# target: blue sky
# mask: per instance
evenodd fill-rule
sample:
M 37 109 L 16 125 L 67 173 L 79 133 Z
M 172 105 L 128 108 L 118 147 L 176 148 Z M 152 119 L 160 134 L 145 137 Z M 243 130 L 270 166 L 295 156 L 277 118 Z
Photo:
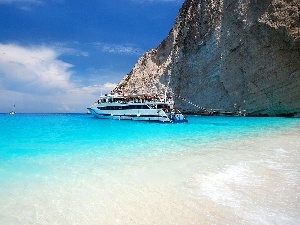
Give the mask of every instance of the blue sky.
M 173 24 L 178 12 L 184 0 L 87 0 L 83 1 L 77 0 L 0 0 L 0 113 L 9 113 L 15 103 L 17 113 L 86 112 L 86 108 L 96 100 L 101 93 L 109 92 L 132 68 L 137 60 L 146 51 L 156 47 L 168 34 Z

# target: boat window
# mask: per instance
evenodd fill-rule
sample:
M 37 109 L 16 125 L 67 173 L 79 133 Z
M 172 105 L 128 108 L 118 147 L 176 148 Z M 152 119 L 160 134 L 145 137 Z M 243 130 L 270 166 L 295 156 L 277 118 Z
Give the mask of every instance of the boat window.
M 129 106 L 107 106 L 103 107 L 96 107 L 100 110 L 122 110 L 129 109 Z
M 131 105 L 130 104 L 129 109 L 148 109 L 150 108 L 146 105 Z
M 157 107 L 158 109 L 167 108 L 167 105 L 165 104 L 157 104 Z

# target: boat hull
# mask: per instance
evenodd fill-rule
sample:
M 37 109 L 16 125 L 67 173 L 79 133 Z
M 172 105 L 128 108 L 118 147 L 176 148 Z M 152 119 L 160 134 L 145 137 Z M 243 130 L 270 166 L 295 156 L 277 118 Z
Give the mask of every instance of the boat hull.
M 136 109 L 128 110 L 120 110 L 116 111 L 106 110 L 99 110 L 96 108 L 88 108 L 89 111 L 96 117 L 102 119 L 126 120 L 143 121 L 165 122 L 172 122 L 172 120 L 161 110 L 150 110 L 152 109 L 144 110 L 134 110 Z

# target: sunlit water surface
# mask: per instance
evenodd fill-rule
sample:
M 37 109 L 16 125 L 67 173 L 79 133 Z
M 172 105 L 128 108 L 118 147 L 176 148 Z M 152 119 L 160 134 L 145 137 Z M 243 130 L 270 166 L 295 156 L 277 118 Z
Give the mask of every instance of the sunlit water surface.
M 164 124 L 128 121 L 100 120 L 84 114 L 17 114 L 15 115 L 0 115 L 0 224 L 226 224 L 300 224 L 300 120 L 283 118 L 206 117 L 189 116 L 189 123 L 179 124 Z

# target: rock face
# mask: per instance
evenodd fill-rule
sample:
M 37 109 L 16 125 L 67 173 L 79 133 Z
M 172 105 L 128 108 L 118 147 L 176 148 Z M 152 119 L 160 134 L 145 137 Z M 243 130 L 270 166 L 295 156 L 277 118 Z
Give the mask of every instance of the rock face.
M 300 0 L 186 0 L 182 7 L 168 36 L 158 47 L 147 52 L 138 60 L 130 73 L 123 78 L 114 91 L 121 89 L 129 93 L 163 93 L 167 86 L 176 94 L 196 104 L 209 109 L 220 109 L 232 111 L 238 108 L 246 110 L 249 115 L 257 116 L 262 115 L 276 116 L 280 115 L 287 116 L 300 116 Z M 198 108 L 177 97 L 175 101 L 176 106 L 187 112 L 194 113 L 200 112 Z

